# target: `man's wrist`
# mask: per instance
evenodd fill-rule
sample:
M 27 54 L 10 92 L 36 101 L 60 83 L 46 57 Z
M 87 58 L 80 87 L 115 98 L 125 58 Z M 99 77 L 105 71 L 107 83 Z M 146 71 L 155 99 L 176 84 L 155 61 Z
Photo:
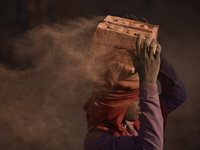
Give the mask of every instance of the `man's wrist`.
M 157 79 L 156 78 L 154 79 L 141 79 L 140 77 L 140 83 L 156 83 Z
M 140 93 L 139 98 L 140 96 L 141 100 L 146 100 L 144 99 L 148 100 L 151 100 L 158 99 L 158 95 L 159 95 L 157 88 L 157 84 L 155 83 L 141 83 L 140 86 Z

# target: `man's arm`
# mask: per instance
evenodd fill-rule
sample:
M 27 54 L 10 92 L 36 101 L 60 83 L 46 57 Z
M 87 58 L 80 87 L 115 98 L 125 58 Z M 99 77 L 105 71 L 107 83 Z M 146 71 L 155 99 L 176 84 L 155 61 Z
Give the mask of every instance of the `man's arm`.
M 169 114 L 171 112 L 179 106 L 186 100 L 187 96 L 186 91 L 182 82 L 178 76 L 170 62 L 162 55 L 161 57 L 161 61 L 160 70 L 158 76 L 158 80 L 160 81 L 161 85 L 162 91 L 160 95 L 160 99 L 164 102 L 168 109 Z

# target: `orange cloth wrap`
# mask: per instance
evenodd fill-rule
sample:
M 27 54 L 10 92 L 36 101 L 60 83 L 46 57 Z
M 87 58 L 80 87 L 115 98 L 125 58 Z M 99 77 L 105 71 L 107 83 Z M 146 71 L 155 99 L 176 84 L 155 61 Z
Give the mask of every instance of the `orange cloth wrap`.
M 120 81 L 113 83 L 109 86 L 101 85 L 95 85 L 93 89 L 92 95 L 84 106 L 84 110 L 87 112 L 88 128 L 92 130 L 102 130 L 106 132 L 112 133 L 113 135 L 118 136 L 123 135 L 130 136 L 130 135 L 126 129 L 121 124 L 124 117 L 124 115 L 128 107 L 137 99 L 138 99 L 139 91 L 139 78 L 138 74 L 135 74 L 134 77 L 130 77 L 122 81 Z M 139 130 L 139 120 L 134 123 L 137 130 L 138 128 Z

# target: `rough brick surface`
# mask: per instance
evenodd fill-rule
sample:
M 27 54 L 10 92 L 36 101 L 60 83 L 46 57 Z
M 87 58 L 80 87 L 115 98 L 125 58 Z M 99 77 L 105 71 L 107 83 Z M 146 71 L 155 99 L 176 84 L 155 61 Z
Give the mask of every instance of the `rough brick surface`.
M 105 45 L 111 46 L 124 49 L 136 50 L 136 45 L 135 47 L 136 39 L 138 33 L 141 33 L 143 37 L 147 36 L 148 34 L 152 34 L 152 38 L 157 38 L 159 26 L 141 22 L 133 20 L 121 18 L 119 17 L 110 16 L 109 14 L 104 20 L 104 22 L 98 24 L 98 25 L 93 38 L 95 42 L 100 44 Z

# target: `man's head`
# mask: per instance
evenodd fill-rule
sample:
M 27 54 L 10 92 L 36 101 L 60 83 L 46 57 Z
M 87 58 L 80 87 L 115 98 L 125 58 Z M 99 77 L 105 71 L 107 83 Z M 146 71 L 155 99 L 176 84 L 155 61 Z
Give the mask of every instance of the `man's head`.
M 140 113 L 139 111 L 140 109 L 138 97 L 139 93 L 139 78 L 138 74 L 134 74 L 134 75 L 110 85 L 102 85 L 97 84 L 93 89 L 93 93 L 91 97 L 89 99 L 84 108 L 87 113 L 88 127 L 93 130 L 101 130 L 112 133 L 116 136 L 123 135 L 129 135 L 128 131 L 123 127 L 121 123 L 122 123 L 123 119 L 125 119 L 129 121 L 134 121 L 138 120 Z

